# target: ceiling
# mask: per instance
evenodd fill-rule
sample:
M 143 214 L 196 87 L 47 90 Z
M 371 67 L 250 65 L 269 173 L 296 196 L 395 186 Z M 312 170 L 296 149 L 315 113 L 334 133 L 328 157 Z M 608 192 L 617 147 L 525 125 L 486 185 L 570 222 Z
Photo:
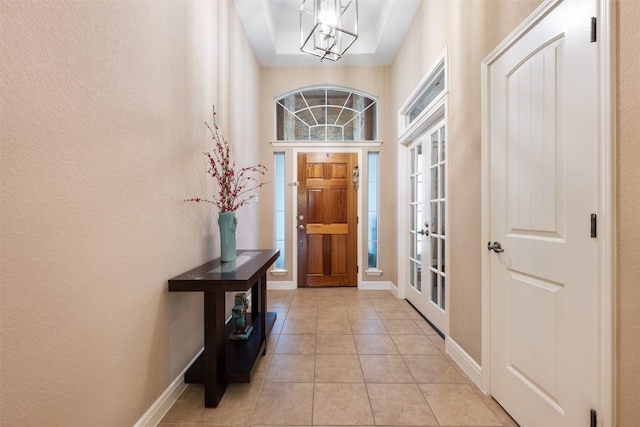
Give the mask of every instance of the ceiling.
M 390 65 L 422 0 L 358 0 L 358 38 L 341 59 L 336 62 L 326 60 L 321 62 L 320 58 L 300 52 L 300 8 L 302 0 L 233 0 L 257 59 L 261 66 L 270 67 L 303 66 L 383 66 Z

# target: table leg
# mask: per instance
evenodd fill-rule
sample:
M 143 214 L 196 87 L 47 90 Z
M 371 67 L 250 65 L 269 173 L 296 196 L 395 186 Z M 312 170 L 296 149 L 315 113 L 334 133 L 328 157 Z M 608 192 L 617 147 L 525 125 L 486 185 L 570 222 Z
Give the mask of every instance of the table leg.
M 204 352 L 205 356 L 205 407 L 216 407 L 221 399 L 226 389 L 226 384 L 224 378 L 224 374 L 226 365 L 225 360 L 225 296 L 224 292 L 204 292 L 204 334 L 205 348 Z
M 260 312 L 262 322 L 261 323 L 261 333 L 265 340 L 263 354 L 263 356 L 266 355 L 267 345 L 268 339 L 266 331 L 267 331 L 267 280 L 266 273 L 261 276 L 260 281 Z
M 251 307 L 252 315 L 256 315 L 254 314 L 257 313 L 261 312 L 261 304 L 260 302 L 262 297 L 261 290 L 259 286 L 259 281 L 256 282 L 256 283 L 252 285 L 251 292 L 252 297 L 251 298 Z

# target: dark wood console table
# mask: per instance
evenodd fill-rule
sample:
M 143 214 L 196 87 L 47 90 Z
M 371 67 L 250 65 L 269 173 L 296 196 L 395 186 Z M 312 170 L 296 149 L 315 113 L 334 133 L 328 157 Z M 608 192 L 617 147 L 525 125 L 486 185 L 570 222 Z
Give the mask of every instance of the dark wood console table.
M 266 350 L 266 339 L 276 319 L 276 313 L 267 313 L 267 285 L 266 272 L 279 256 L 279 251 L 271 249 L 261 250 L 238 250 L 236 262 L 221 262 L 218 258 L 169 280 L 168 287 L 169 292 L 204 292 L 204 352 L 185 373 L 185 383 L 205 383 L 205 407 L 217 407 L 229 382 L 249 382 L 252 369 L 260 350 L 265 354 Z M 228 340 L 228 336 L 234 328 L 232 321 L 225 325 L 225 292 L 245 292 L 251 289 L 251 313 L 247 313 L 247 321 L 254 326 L 249 340 L 243 341 Z

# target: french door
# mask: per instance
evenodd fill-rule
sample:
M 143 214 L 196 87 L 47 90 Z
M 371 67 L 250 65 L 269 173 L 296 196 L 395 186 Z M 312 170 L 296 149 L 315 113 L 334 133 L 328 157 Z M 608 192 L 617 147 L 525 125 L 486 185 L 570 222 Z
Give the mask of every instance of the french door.
M 407 298 L 426 318 L 444 334 L 448 334 L 446 256 L 447 173 L 446 166 L 446 128 L 443 120 L 430 128 L 409 147 L 409 210 L 409 283 Z

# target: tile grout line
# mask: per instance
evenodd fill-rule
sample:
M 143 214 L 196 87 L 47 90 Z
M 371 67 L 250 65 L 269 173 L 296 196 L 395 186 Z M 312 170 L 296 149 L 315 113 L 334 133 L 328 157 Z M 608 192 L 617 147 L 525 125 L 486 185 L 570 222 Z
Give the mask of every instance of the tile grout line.
M 390 310 L 385 302 L 379 300 L 374 304 L 375 298 L 365 293 L 366 299 L 361 301 L 372 308 L 375 314 L 382 325 L 385 332 L 384 334 L 355 334 L 351 324 L 351 320 L 365 320 L 359 316 L 353 319 L 349 307 L 357 308 L 359 304 L 336 304 L 330 307 L 342 307 L 346 309 L 350 334 L 327 333 L 326 335 L 345 335 L 351 337 L 355 348 L 355 355 L 357 359 L 360 372 L 367 396 L 367 400 L 373 421 L 373 425 L 377 425 L 374 413 L 374 408 L 369 388 L 369 384 L 412 384 L 418 388 L 419 394 L 434 418 L 437 425 L 442 425 L 436 414 L 433 410 L 423 391 L 419 387 L 418 380 L 409 367 L 405 358 L 413 354 L 403 354 L 383 320 L 405 320 L 403 319 L 380 319 L 381 311 L 385 310 L 385 305 Z M 410 376 L 412 382 L 368 382 L 365 377 L 361 356 L 356 343 L 355 336 L 374 336 L 378 335 L 389 337 L 396 352 Z M 292 309 L 312 305 L 315 310 L 315 333 L 313 357 L 313 365 L 311 403 L 311 418 L 310 425 L 315 427 L 314 414 L 316 407 L 316 390 L 318 367 L 317 362 L 318 348 L 318 340 L 321 335 L 319 321 L 321 309 L 326 307 L 321 300 L 316 299 L 315 295 L 309 300 L 299 297 L 297 292 L 290 298 L 278 300 L 279 305 L 286 304 L 286 310 L 282 323 L 274 343 L 268 347 L 272 350 L 269 355 L 270 359 L 265 367 L 263 379 L 257 390 L 257 397 L 253 403 L 253 408 L 246 426 L 258 425 L 260 420 L 255 420 L 257 424 L 252 423 L 257 412 L 258 404 L 263 393 L 269 372 L 272 367 L 277 348 L 283 335 L 296 336 L 301 334 L 283 334 L 285 323 L 289 318 Z M 401 305 L 403 310 L 420 330 L 419 335 L 434 345 L 436 344 L 425 330 L 418 325 L 418 319 L 411 318 L 407 308 Z M 503 422 L 489 405 L 483 404 L 496 418 L 500 425 L 508 425 Z M 344 347 L 334 354 L 343 355 L 352 355 Z M 349 299 L 351 293 L 342 295 L 330 294 L 331 298 L 340 296 Z M 308 357 L 308 353 L 299 353 L 300 350 L 293 349 L 291 354 L 298 354 Z M 439 346 L 437 356 L 447 356 Z M 447 365 L 456 367 L 449 359 L 445 359 Z M 415 356 L 431 356 L 431 354 L 416 353 Z M 427 384 L 450 384 L 439 382 L 426 383 Z M 395 334 L 400 336 L 417 334 Z M 393 327 L 397 328 L 398 324 L 394 325 L 391 321 Z M 377 354 L 382 357 L 388 354 Z M 209 425 L 218 425 L 214 423 Z

